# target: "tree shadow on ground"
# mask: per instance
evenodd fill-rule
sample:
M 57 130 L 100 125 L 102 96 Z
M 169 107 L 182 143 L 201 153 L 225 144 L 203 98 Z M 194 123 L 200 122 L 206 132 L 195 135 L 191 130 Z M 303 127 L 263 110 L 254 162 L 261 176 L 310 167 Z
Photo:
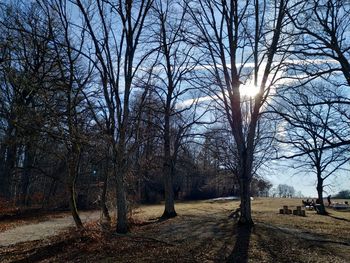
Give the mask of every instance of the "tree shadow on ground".
M 151 225 L 154 224 L 161 223 L 170 219 L 172 218 L 167 218 L 157 217 L 155 218 L 151 218 L 147 221 L 138 222 L 138 223 L 134 225 L 141 226 Z
M 339 217 L 333 216 L 329 214 L 330 217 L 334 219 L 343 221 L 350 222 L 350 220 L 347 220 L 349 219 Z
M 210 214 L 206 215 L 203 215 L 199 217 L 187 216 L 179 216 L 174 219 L 158 219 L 145 225 L 157 224 L 157 228 L 158 230 L 156 234 L 157 238 L 165 238 L 170 240 L 173 242 L 182 242 L 186 240 L 195 240 L 196 242 L 203 241 L 204 243 L 215 236 L 217 238 L 224 238 L 225 233 L 220 227 L 220 225 L 226 225 L 228 219 L 224 218 L 218 218 L 214 216 L 216 214 Z
M 236 241 L 233 249 L 226 262 L 235 263 L 244 263 L 248 262 L 248 252 L 250 243 L 250 239 L 252 231 L 253 230 L 251 226 L 243 226 L 237 225 L 236 234 Z
M 180 214 L 178 217 L 151 225 L 147 225 L 141 228 L 138 232 L 139 235 L 144 235 L 151 238 L 166 242 L 184 250 L 188 251 L 188 257 L 196 259 L 192 262 L 225 262 L 228 256 L 231 252 L 235 242 L 234 238 L 237 232 L 233 221 L 227 216 L 226 211 L 217 211 L 209 212 L 206 210 L 198 215 L 188 214 Z

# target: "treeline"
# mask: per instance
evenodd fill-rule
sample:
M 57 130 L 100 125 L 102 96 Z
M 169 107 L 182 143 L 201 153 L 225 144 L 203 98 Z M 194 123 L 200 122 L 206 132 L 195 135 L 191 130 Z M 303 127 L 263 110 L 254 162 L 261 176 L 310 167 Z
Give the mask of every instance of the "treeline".
M 24 4 L 12 5 L 3 9 L 1 81 L 1 120 L 3 124 L 1 131 L 1 192 L 3 197 L 18 205 L 39 205 L 45 208 L 64 208 L 68 206 L 67 193 L 71 196 L 70 206 L 77 202 L 80 208 L 86 208 L 101 202 L 107 202 L 106 194 L 110 195 L 109 200 L 114 200 L 115 190 L 115 179 L 112 174 L 114 163 L 110 140 L 107 133 L 110 117 L 104 115 L 105 106 L 101 105 L 97 88 L 92 76 L 75 47 L 70 45 L 68 31 L 65 39 L 61 39 L 65 28 L 49 28 L 56 22 L 54 18 L 47 18 L 38 4 Z M 157 99 L 155 90 L 150 87 L 145 93 L 135 92 L 129 107 L 133 110 L 128 122 L 130 147 L 134 148 L 128 157 L 128 169 L 126 177 L 127 192 L 136 202 L 157 202 L 164 197 L 164 187 L 162 175 L 164 151 L 163 147 L 162 114 L 162 101 Z M 223 168 L 218 146 L 220 137 L 217 129 L 215 137 L 209 135 L 215 132 L 208 132 L 203 146 L 191 146 L 189 131 L 185 133 L 181 131 L 181 120 L 177 123 L 175 119 L 172 124 L 169 137 L 170 142 L 175 149 L 171 151 L 178 156 L 172 158 L 173 186 L 175 196 L 185 199 L 196 199 L 238 194 L 232 173 Z M 261 188 L 255 192 L 263 191 Z
M 100 205 L 106 219 L 110 219 L 108 207 L 118 206 L 118 232 L 127 231 L 127 199 L 137 202 L 157 202 L 165 196 L 164 217 L 175 217 L 174 198 L 195 199 L 239 194 L 236 160 L 231 158 L 236 151 L 231 139 L 225 139 L 229 132 L 223 123 L 217 122 L 216 127 L 206 132 L 204 126 L 214 122 L 207 120 L 208 103 L 200 104 L 198 98 L 205 94 L 190 82 L 198 63 L 192 43 L 185 28 L 192 27 L 188 19 L 188 7 L 171 0 L 165 5 L 160 1 L 125 2 L 118 4 L 101 1 L 91 4 L 80 1 L 54 1 L 9 2 L 1 4 L 1 59 L 0 158 L 1 197 L 11 205 L 29 206 L 38 204 L 44 208 L 65 208 L 69 206 L 77 226 L 83 227 L 77 209 Z M 264 179 L 256 178 L 253 189 L 255 194 L 266 195 L 270 186 Z
M 339 191 L 336 195 L 335 194 L 333 198 L 344 199 L 350 199 L 350 190 L 343 190 Z

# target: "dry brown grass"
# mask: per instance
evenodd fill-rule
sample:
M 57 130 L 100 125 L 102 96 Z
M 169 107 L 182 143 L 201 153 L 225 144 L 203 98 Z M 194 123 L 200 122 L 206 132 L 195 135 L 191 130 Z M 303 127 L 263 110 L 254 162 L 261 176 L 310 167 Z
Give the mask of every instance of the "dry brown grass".
M 278 213 L 279 209 L 283 207 L 283 205 L 287 205 L 293 209 L 297 206 L 301 205 L 301 199 L 269 198 L 259 199 L 252 202 L 253 216 L 256 221 L 282 227 L 288 227 L 323 235 L 328 235 L 334 238 L 350 240 L 350 212 L 342 212 L 331 209 L 327 209 L 329 216 L 323 216 L 319 215 L 314 211 L 306 211 L 306 217 L 295 216 L 291 215 L 283 215 Z M 341 202 L 344 200 L 336 200 Z
M 253 229 L 239 228 L 236 222 L 228 217 L 231 211 L 239 206 L 239 201 L 223 201 L 219 202 L 203 201 L 178 203 L 175 208 L 180 216 L 163 222 L 156 219 L 162 215 L 163 205 L 139 206 L 133 213 L 134 221 L 139 224 L 133 226 L 130 233 L 126 235 L 117 235 L 113 233 L 113 226 L 111 233 L 99 234 L 95 224 L 89 226 L 82 239 L 65 246 L 62 250 L 44 254 L 44 258 L 39 258 L 44 262 L 350 262 L 350 213 L 331 211 L 330 216 L 321 216 L 312 211 L 307 211 L 307 216 L 279 215 L 278 211 L 284 204 L 292 207 L 301 204 L 301 199 L 271 199 L 265 198 L 252 201 L 253 215 L 256 224 Z

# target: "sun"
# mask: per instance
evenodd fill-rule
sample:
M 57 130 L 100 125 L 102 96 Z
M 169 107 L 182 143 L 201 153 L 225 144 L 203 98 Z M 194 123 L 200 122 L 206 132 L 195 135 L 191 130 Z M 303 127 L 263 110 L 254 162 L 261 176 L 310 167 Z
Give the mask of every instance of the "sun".
M 259 87 L 258 87 L 254 85 L 241 85 L 240 88 L 240 92 L 241 96 L 251 97 L 255 97 L 259 92 Z

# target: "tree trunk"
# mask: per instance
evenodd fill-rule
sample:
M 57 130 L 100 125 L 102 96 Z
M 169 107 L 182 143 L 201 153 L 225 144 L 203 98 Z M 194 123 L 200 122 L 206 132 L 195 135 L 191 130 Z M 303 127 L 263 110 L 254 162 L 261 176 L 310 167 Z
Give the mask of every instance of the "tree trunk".
M 318 199 L 318 203 L 316 203 L 316 205 L 318 204 L 318 213 L 322 215 L 328 215 L 325 208 L 323 198 L 323 179 L 319 176 L 318 175 L 317 187 Z
M 171 163 L 167 160 L 164 164 L 163 169 L 164 183 L 165 203 L 165 208 L 163 213 L 162 218 L 171 218 L 177 216 L 177 214 L 175 210 L 174 193 L 173 184 L 173 178 L 172 167 Z
M 22 206 L 26 206 L 28 202 L 27 198 L 29 185 L 31 174 L 31 167 L 33 164 L 34 158 L 33 153 L 29 142 L 27 144 L 25 147 L 24 159 L 22 176 L 21 189 L 21 198 L 20 202 Z
M 251 214 L 251 186 L 252 176 L 253 158 L 254 154 L 253 147 L 254 138 L 255 134 L 252 130 L 247 137 L 247 147 L 245 147 L 244 141 L 242 135 L 236 136 L 235 137 L 236 142 L 238 146 L 239 165 L 237 171 L 240 188 L 240 197 L 241 201 L 240 208 L 240 217 L 238 223 L 241 225 L 245 225 L 249 227 L 254 225 Z M 250 128 L 255 130 L 255 126 L 251 124 Z M 252 121 L 257 119 L 253 118 L 252 117 Z
M 116 229 L 117 233 L 127 233 L 128 231 L 127 210 L 127 205 L 125 189 L 124 176 L 123 166 L 122 168 L 119 164 L 118 171 L 116 171 L 116 184 L 117 204 L 117 227 Z
M 78 229 L 82 229 L 83 227 L 83 225 L 79 215 L 78 212 L 76 204 L 75 184 L 76 183 L 69 183 L 68 187 L 69 197 L 69 204 L 73 219 L 74 219 L 75 224 Z
M 78 211 L 76 203 L 76 194 L 75 189 L 77 174 L 77 165 L 78 167 L 77 161 L 74 157 L 72 161 L 71 159 L 68 164 L 68 168 L 69 172 L 67 182 L 67 186 L 69 197 L 69 204 L 72 215 L 77 228 L 82 230 L 83 226 L 83 225 L 78 213 Z
M 240 211 L 241 211 L 240 216 L 238 223 L 241 225 L 245 225 L 250 226 L 254 225 L 251 215 L 251 205 L 250 192 L 251 183 L 250 176 L 246 174 L 242 174 L 244 175 L 240 178 L 240 200 L 241 198 Z
M 50 183 L 49 190 L 50 191 L 45 191 L 45 196 L 43 200 L 42 208 L 49 208 L 50 206 L 50 198 L 53 197 L 54 197 L 57 185 L 57 180 L 54 178 L 53 177 Z
M 106 203 L 107 188 L 108 178 L 108 165 L 106 160 L 105 165 L 105 166 L 103 170 L 103 184 L 101 196 L 101 209 L 104 217 L 109 223 L 111 220 L 108 209 Z
M 6 155 L 6 150 L 7 148 L 5 144 L 2 144 L 0 148 L 0 189 L 0 198 L 8 198 L 9 196 L 9 182 L 8 175 L 9 174 L 5 173 L 6 169 L 5 160 L 6 162 L 5 153 Z
M 164 142 L 163 171 L 164 188 L 165 200 L 165 208 L 163 213 L 162 218 L 171 218 L 176 216 L 174 201 L 173 178 L 173 173 L 174 165 L 173 160 L 171 154 L 171 149 L 170 145 L 171 139 L 170 129 L 171 103 L 171 92 L 168 92 L 167 98 L 164 119 L 164 133 L 163 138 Z M 169 84 L 169 89 L 172 88 L 172 84 Z M 168 77 L 169 81 L 172 79 Z
M 4 158 L 3 167 L 1 167 L 0 174 L 0 197 L 2 197 L 8 200 L 11 198 L 11 193 L 10 189 L 11 183 L 11 177 L 15 167 L 16 161 L 16 144 L 12 144 L 5 147 L 6 154 L 6 158 Z

